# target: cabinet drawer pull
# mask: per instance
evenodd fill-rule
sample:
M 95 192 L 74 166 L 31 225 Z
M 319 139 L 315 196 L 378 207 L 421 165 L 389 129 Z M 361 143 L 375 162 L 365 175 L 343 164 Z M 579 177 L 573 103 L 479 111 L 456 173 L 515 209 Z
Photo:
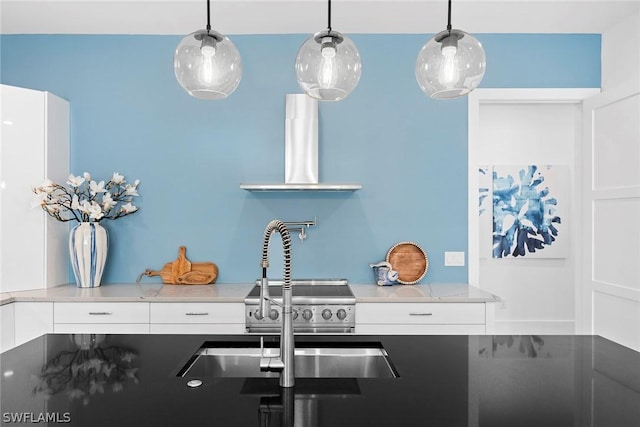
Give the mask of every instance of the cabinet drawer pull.
M 112 312 L 89 312 L 89 315 L 112 315 Z
M 187 312 L 186 315 L 189 316 L 205 316 L 209 314 L 208 312 Z
M 432 314 L 433 313 L 419 312 L 413 312 L 408 314 L 411 316 L 431 316 Z

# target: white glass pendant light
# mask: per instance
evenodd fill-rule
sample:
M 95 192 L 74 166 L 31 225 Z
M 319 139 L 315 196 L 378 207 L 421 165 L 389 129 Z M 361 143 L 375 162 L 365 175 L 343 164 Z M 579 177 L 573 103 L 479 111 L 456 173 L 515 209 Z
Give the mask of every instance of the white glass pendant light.
M 315 34 L 306 40 L 299 49 L 295 62 L 296 77 L 300 87 L 310 97 L 323 101 L 338 101 L 347 97 L 358 84 L 361 74 L 361 62 L 359 53 L 354 43 L 347 37 L 331 28 L 331 0 L 328 0 L 328 29 Z
M 242 77 L 242 64 L 239 52 L 229 38 L 211 29 L 210 20 L 210 1 L 207 0 L 207 25 L 206 29 L 199 30 L 183 38 L 177 47 L 174 56 L 174 70 L 177 81 L 190 95 L 197 98 L 214 100 L 227 98 L 237 87 Z
M 425 93 L 435 99 L 450 99 L 465 96 L 479 85 L 484 75 L 486 67 L 486 59 L 484 50 L 479 41 L 466 32 L 451 28 L 451 0 L 448 0 L 448 22 L 447 29 L 435 35 L 423 46 L 418 55 L 415 68 L 415 73 L 418 84 Z

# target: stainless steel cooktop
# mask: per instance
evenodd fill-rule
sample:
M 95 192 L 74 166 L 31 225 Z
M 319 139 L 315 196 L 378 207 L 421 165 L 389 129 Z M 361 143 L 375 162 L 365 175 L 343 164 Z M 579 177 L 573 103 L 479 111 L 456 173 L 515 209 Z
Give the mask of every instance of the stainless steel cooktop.
M 355 329 L 355 298 L 346 279 L 306 279 L 292 281 L 293 324 L 295 333 L 353 333 Z M 278 333 L 281 325 L 281 307 L 276 304 L 272 304 L 270 313 L 259 320 L 255 315 L 259 304 L 260 288 L 260 281 L 257 281 L 254 287 L 245 298 L 246 330 L 250 333 Z M 269 293 L 272 299 L 278 302 L 282 296 L 282 281 L 269 281 Z

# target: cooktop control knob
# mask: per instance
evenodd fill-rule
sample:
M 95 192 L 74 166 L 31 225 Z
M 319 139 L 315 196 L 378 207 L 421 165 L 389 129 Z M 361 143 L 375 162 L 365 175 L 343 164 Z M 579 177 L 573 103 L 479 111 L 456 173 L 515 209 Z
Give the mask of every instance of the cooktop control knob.
M 258 320 L 262 320 L 264 316 L 262 316 L 259 314 L 259 310 L 256 310 L 255 313 L 254 317 Z
M 269 318 L 272 320 L 276 320 L 279 316 L 279 312 L 275 309 L 271 309 L 269 314 Z
M 339 320 L 344 320 L 346 318 L 347 314 L 345 310 L 343 309 L 339 309 L 336 314 Z
M 299 314 L 298 310 L 295 310 L 294 308 L 292 315 L 293 319 L 296 320 L 298 318 Z
M 309 309 L 304 309 L 302 315 L 304 319 L 305 320 L 309 320 L 312 318 L 313 314 L 311 310 Z
M 322 315 L 323 319 L 327 320 L 331 319 L 332 315 L 332 313 L 330 309 L 325 309 L 322 311 Z

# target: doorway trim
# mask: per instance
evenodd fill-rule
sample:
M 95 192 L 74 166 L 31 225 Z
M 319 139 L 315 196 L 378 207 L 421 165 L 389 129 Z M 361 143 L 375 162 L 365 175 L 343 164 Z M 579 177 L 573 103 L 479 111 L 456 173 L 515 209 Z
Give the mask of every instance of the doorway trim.
M 600 93 L 600 88 L 519 88 L 497 89 L 477 89 L 468 95 L 468 249 L 468 284 L 477 287 L 481 287 L 480 281 L 478 199 L 478 177 L 476 172 L 479 164 L 479 157 L 477 149 L 480 145 L 481 133 L 480 112 L 482 105 L 493 104 L 556 104 L 561 103 L 582 104 L 584 100 Z M 574 285 L 575 293 L 575 320 L 580 319 L 581 312 L 582 294 L 577 283 L 581 275 L 583 262 L 579 243 L 575 238 L 572 244 L 572 251 L 575 255 L 574 276 L 576 281 Z M 583 138 L 579 134 L 574 143 L 575 161 L 575 177 L 582 178 L 582 160 L 583 156 L 582 143 Z M 576 207 L 581 205 L 581 190 L 575 195 Z M 580 230 L 582 226 L 582 218 L 576 216 L 576 229 Z M 580 188 L 580 180 L 575 188 Z M 578 125 L 578 132 L 583 129 Z

